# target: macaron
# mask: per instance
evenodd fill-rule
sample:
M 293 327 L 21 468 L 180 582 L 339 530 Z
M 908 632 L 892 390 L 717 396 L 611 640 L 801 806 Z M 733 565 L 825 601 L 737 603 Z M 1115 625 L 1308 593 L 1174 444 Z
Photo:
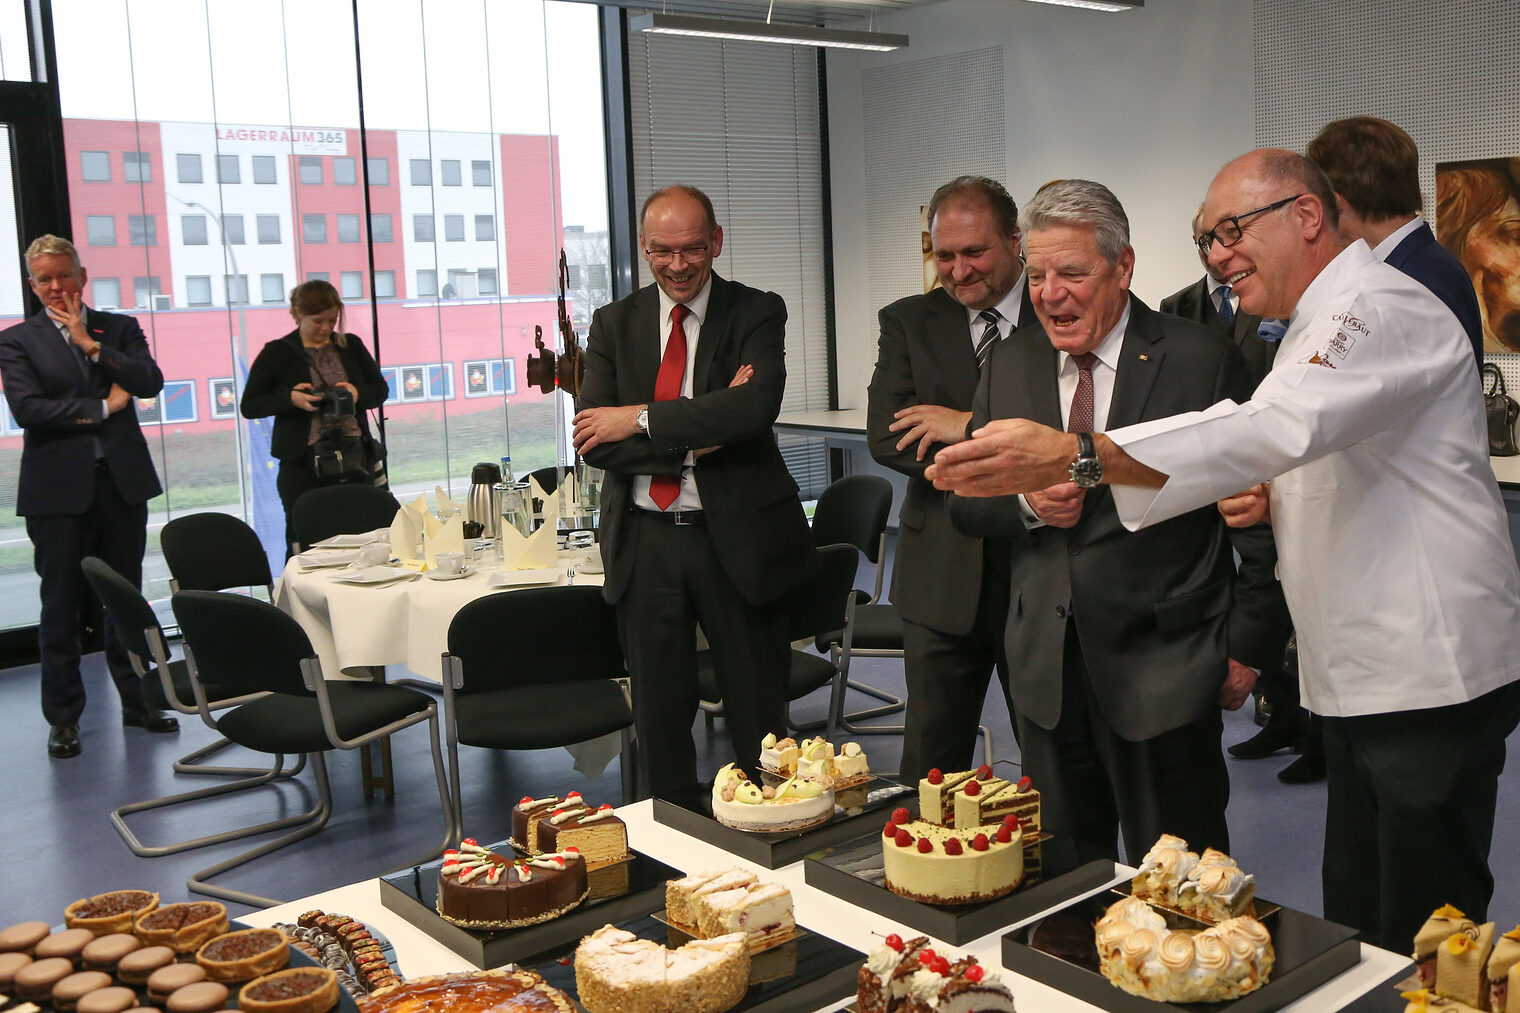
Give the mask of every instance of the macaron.
M 111 986 L 90 992 L 80 998 L 76 1006 L 76 1013 L 121 1013 L 135 1006 L 137 999 L 134 989 L 122 986 Z
M 0 931 L 0 952 L 20 952 L 31 953 L 37 943 L 48 936 L 52 932 L 48 923 L 39 921 L 31 921 L 14 924 Z
M 37 958 L 63 957 L 77 963 L 85 946 L 97 937 L 87 928 L 74 928 L 51 934 L 37 943 L 32 954 Z
M 13 980 L 13 986 L 16 996 L 29 1000 L 50 998 L 54 985 L 75 972 L 72 961 L 62 957 L 53 957 L 34 961 L 19 970 Z
M 143 985 L 154 971 L 175 961 L 175 952 L 169 946 L 149 946 L 132 951 L 120 959 L 116 972 L 122 983 L 132 985 Z
M 155 970 L 148 978 L 146 984 L 148 998 L 153 1001 L 162 1002 L 178 989 L 207 980 L 207 971 L 196 963 L 172 963 Z
M 25 953 L 17 951 L 0 953 L 0 992 L 8 991 L 16 973 L 22 968 L 33 962 L 33 958 Z
M 110 974 L 99 971 L 81 971 L 69 975 L 57 982 L 54 986 L 51 994 L 54 1007 L 63 1013 L 71 1013 L 80 999 L 86 994 L 112 986 L 113 980 Z
M 201 981 L 179 989 L 169 996 L 164 1008 L 170 1013 L 212 1013 L 225 1007 L 230 994 L 227 986 L 217 982 Z
M 80 955 L 84 969 L 91 970 L 114 971 L 122 957 L 143 947 L 141 940 L 129 933 L 112 933 L 94 939 L 83 948 Z

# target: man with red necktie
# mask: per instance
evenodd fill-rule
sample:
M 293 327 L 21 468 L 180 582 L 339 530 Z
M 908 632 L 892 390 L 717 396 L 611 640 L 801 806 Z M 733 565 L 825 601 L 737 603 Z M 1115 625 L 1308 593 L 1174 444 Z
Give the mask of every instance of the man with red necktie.
M 606 471 L 600 533 L 607 600 L 616 606 L 632 686 L 641 764 L 640 794 L 684 798 L 698 784 L 691 728 L 698 706 L 695 629 L 699 623 L 708 641 L 737 763 L 755 773 L 762 736 L 784 729 L 789 658 L 779 599 L 814 567 L 814 548 L 796 486 L 779 452 L 772 429 L 785 389 L 785 305 L 779 296 L 725 280 L 711 270 L 724 240 L 709 198 L 695 187 L 673 186 L 652 193 L 641 210 L 640 242 L 655 283 L 595 312 L 587 341 L 586 370 L 573 427 L 575 446 L 589 464 Z

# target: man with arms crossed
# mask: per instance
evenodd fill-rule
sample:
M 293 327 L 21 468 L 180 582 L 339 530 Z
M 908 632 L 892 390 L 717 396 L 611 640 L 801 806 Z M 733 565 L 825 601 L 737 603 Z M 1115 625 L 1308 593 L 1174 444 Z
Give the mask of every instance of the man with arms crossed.
M 959 495 L 997 495 L 1047 487 L 1074 472 L 1086 483 L 1108 483 L 1125 526 L 1142 528 L 1217 499 L 1232 525 L 1270 517 L 1279 551 L 1279 571 L 1297 631 L 1304 703 L 1323 717 L 1329 787 L 1322 872 L 1325 917 L 1353 926 L 1375 944 L 1402 951 L 1431 910 L 1448 901 L 1482 921 L 1494 888 L 1488 860 L 1505 739 L 1520 720 L 1520 584 L 1501 498 L 1483 449 L 1484 420 L 1470 344 L 1453 314 L 1423 286 L 1378 260 L 1362 240 L 1348 245 L 1337 231 L 1335 197 L 1323 172 L 1293 152 L 1265 148 L 1231 162 L 1214 178 L 1204 205 L 1210 263 L 1236 288 L 1246 311 L 1291 320 L 1273 369 L 1250 400 L 1099 434 L 1092 454 L 1073 436 L 1025 420 L 993 421 L 970 440 L 941 452 L 929 477 Z

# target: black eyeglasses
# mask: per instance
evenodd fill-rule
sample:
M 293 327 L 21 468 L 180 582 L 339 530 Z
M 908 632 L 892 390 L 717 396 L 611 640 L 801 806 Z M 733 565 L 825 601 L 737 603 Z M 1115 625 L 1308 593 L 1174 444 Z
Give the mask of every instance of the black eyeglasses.
M 1243 214 L 1225 217 L 1210 231 L 1200 234 L 1195 241 L 1201 253 L 1207 257 L 1215 240 L 1227 248 L 1233 246 L 1242 238 L 1243 232 L 1241 224 L 1244 220 L 1281 208 L 1292 203 L 1304 195 L 1300 193 Z

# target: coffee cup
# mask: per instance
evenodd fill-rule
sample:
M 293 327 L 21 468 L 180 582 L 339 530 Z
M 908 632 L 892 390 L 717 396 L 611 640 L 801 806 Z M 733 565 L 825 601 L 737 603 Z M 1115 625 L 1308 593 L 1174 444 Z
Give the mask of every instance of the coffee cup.
M 437 554 L 436 559 L 436 569 L 440 574 L 449 575 L 457 575 L 464 571 L 466 557 L 463 552 L 446 552 Z

